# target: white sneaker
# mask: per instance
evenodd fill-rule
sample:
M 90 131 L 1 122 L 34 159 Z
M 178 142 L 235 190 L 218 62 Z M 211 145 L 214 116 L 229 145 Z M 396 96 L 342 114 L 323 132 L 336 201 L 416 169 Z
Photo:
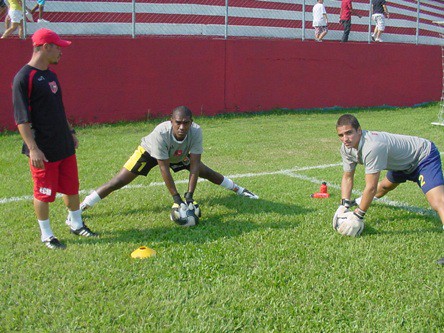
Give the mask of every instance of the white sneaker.
M 26 14 L 26 18 L 29 20 L 27 21 L 34 22 L 34 20 L 32 14 L 28 11 L 26 11 L 25 16 Z
M 236 192 L 237 195 L 245 197 L 252 199 L 259 199 L 259 197 L 258 196 L 247 189 L 239 186 L 238 190 Z
M 375 41 L 378 42 L 382 42 L 384 41 L 380 38 L 376 38 Z
M 50 21 L 43 19 L 39 19 L 38 18 L 37 23 L 50 23 Z

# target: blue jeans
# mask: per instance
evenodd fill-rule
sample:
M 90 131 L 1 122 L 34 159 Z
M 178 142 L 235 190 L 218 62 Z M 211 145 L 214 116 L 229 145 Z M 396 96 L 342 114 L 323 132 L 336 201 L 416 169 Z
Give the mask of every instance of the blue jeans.
M 349 20 L 342 20 L 339 22 L 343 25 L 344 29 L 344 30 L 341 42 L 347 42 L 348 40 L 351 29 L 351 19 Z

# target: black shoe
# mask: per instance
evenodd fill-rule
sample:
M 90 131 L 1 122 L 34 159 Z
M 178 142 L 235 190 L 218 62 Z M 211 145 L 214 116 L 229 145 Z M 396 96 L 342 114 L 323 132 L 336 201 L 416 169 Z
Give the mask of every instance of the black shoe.
M 84 223 L 83 227 L 80 228 L 76 230 L 70 228 L 70 232 L 76 235 L 82 236 L 85 237 L 96 237 L 100 236 L 96 233 L 92 232 Z
M 51 237 L 44 241 L 43 240 L 44 245 L 50 249 L 57 249 L 62 250 L 66 249 L 66 245 L 65 245 L 59 241 L 56 237 L 52 236 Z

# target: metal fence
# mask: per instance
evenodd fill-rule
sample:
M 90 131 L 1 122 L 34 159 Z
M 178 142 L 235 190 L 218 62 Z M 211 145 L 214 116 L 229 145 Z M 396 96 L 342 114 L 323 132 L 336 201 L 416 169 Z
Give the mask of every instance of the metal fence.
M 312 9 L 317 0 L 189 0 L 106 0 L 102 1 L 82 0 L 49 0 L 45 3 L 43 14 L 39 21 L 38 9 L 33 15 L 35 22 L 25 21 L 25 36 L 31 34 L 40 27 L 48 27 L 63 35 L 90 36 L 127 36 L 135 38 L 145 36 L 201 36 L 213 38 L 247 37 L 258 38 L 314 39 L 314 30 L 312 26 Z M 432 22 L 444 20 L 444 1 L 429 0 L 391 0 L 387 4 L 390 14 L 384 34 L 384 41 L 389 42 L 441 45 L 442 41 L 438 32 L 438 27 Z M 370 42 L 374 24 L 371 19 L 371 0 L 355 0 L 352 5 L 362 17 L 352 16 L 352 29 L 349 40 L 353 41 Z M 341 1 L 324 0 L 329 22 L 329 32 L 323 40 L 340 40 L 343 29 L 339 22 Z M 24 0 L 25 5 L 31 10 L 37 3 L 33 0 Z

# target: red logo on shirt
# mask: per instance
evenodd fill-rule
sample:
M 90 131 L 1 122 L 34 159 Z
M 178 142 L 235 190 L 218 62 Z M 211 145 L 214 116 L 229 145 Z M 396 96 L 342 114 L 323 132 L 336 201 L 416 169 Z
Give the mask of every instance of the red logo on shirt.
M 174 152 L 174 156 L 181 156 L 183 153 L 183 151 L 181 150 L 177 150 Z
M 50 82 L 49 81 L 49 85 L 51 90 L 54 94 L 57 93 L 58 89 L 57 83 L 54 81 Z

